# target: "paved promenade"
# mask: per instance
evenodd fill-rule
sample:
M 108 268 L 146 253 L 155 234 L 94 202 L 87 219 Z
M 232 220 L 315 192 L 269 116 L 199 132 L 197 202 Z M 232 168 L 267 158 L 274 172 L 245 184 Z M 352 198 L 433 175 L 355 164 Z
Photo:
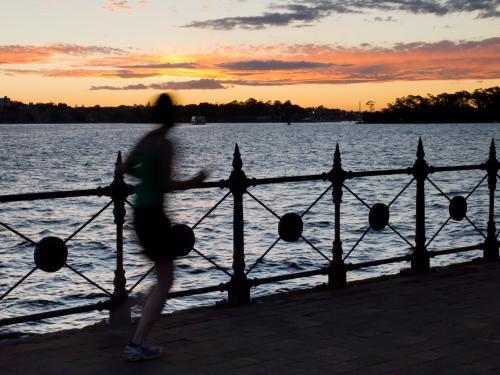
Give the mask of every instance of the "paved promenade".
M 165 354 L 160 360 L 140 363 L 124 363 L 121 359 L 122 344 L 128 333 L 101 326 L 31 338 L 0 341 L 0 373 L 89 374 L 337 374 L 500 374 L 500 263 L 462 265 L 420 276 L 399 276 L 359 283 L 343 290 L 326 291 L 316 290 L 269 297 L 249 306 L 234 308 L 205 308 L 182 312 L 162 317 L 150 341 L 164 346 Z

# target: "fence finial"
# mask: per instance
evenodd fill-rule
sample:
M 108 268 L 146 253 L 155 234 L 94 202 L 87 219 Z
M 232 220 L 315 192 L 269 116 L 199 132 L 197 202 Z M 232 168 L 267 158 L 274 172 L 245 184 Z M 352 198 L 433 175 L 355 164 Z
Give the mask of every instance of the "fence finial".
M 424 149 L 423 146 L 421 137 L 419 137 L 419 140 L 417 148 L 417 154 L 416 152 L 417 159 L 424 159 L 425 155 Z
M 494 138 L 492 138 L 489 151 L 489 159 L 491 160 L 495 160 L 496 158 L 496 149 L 495 145 Z
M 234 170 L 241 170 L 242 168 L 242 161 L 240 152 L 238 144 L 236 142 L 234 152 L 232 165 Z
M 115 172 L 114 170 L 115 177 L 120 175 L 122 170 L 123 170 L 123 164 L 121 151 L 118 151 L 117 159 L 115 165 Z
M 341 156 L 340 152 L 339 145 L 340 144 L 336 143 L 336 147 L 334 155 L 334 168 L 340 168 L 341 166 Z

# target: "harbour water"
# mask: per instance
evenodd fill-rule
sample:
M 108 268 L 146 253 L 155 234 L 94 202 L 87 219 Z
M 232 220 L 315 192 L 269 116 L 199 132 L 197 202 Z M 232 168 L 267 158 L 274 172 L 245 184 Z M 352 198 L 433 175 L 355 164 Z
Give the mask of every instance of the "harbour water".
M 248 177 L 271 177 L 321 173 L 331 170 L 335 144 L 339 142 L 344 169 L 355 171 L 410 167 L 414 161 L 418 138 L 422 137 L 428 163 L 433 166 L 475 164 L 486 161 L 491 138 L 500 141 L 500 127 L 496 124 L 399 124 L 308 123 L 304 124 L 227 124 L 179 125 L 171 133 L 177 144 L 177 178 L 187 178 L 202 167 L 211 170 L 210 181 L 226 178 L 230 175 L 234 144 L 238 142 L 242 155 L 243 168 Z M 0 125 L 0 195 L 28 192 L 93 188 L 110 184 L 118 149 L 126 153 L 152 125 L 144 124 L 52 124 L 48 125 Z M 36 241 L 50 235 L 65 238 L 107 203 L 109 198 L 89 197 L 0 204 L 0 220 Z M 64 268 L 56 273 L 37 271 L 0 303 L 0 318 L 32 313 L 96 302 L 103 299 L 101 292 L 68 269 Z M 93 223 L 68 243 L 69 250 L 68 263 L 107 289 L 112 290 L 115 260 L 115 234 L 112 212 L 109 208 Z M 196 229 L 196 248 L 219 265 L 230 270 L 232 261 L 232 204 L 230 197 Z M 290 212 L 301 213 L 329 186 L 327 182 L 305 182 L 252 187 L 249 191 L 280 215 Z M 248 276 L 262 277 L 318 268 L 327 264 L 325 259 L 304 242 L 293 243 L 280 242 Z M 245 250 L 248 267 L 278 238 L 276 218 L 247 196 L 245 200 Z M 33 267 L 33 246 L 0 227 L 0 295 Z M 173 222 L 193 224 L 227 192 L 219 189 L 204 189 L 168 195 L 168 210 Z M 228 282 L 228 276 L 197 255 L 193 253 L 178 261 L 174 291 Z M 389 228 L 378 232 L 370 231 L 346 261 L 352 263 L 406 254 L 410 247 Z M 304 236 L 327 256 L 331 256 L 333 233 L 333 207 L 331 194 L 327 194 L 304 218 Z M 412 178 L 405 176 L 359 178 L 347 181 L 346 185 L 369 204 L 390 202 Z M 344 190 L 341 227 L 344 253 L 351 249 L 368 225 L 368 210 L 353 196 Z M 107 312 L 94 312 L 9 327 L 4 330 L 38 333 L 84 326 L 106 318 Z M 450 222 L 430 244 L 429 251 L 478 243 L 484 240 L 468 221 Z M 127 207 L 125 230 L 125 269 L 129 287 L 151 266 L 142 255 L 131 226 L 131 208 Z M 391 224 L 411 242 L 414 234 L 415 190 L 413 183 L 391 206 Z M 432 181 L 449 196 L 466 195 L 482 180 L 484 172 L 449 172 L 431 175 Z M 427 238 L 431 238 L 448 217 L 448 201 L 437 189 L 426 184 Z M 468 217 L 480 229 L 485 228 L 487 216 L 487 186 L 484 182 L 468 199 Z M 316 285 L 326 281 L 323 276 L 259 286 L 251 292 L 253 296 Z M 165 308 L 165 312 L 213 303 L 225 297 L 223 293 L 204 295 L 171 300 Z M 406 264 L 394 264 L 348 273 L 349 280 L 399 272 Z M 479 251 L 433 258 L 432 267 L 479 257 Z M 152 279 L 147 279 L 137 290 L 145 290 Z

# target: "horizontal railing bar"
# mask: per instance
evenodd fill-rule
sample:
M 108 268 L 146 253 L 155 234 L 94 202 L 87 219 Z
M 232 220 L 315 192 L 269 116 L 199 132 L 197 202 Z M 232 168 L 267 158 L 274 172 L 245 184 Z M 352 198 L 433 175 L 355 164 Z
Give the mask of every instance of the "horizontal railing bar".
M 209 188 L 225 188 L 229 187 L 229 183 L 228 180 L 222 180 L 218 181 L 202 182 L 192 186 L 175 189 L 175 191 L 182 191 L 198 189 Z M 142 190 L 141 189 L 139 185 L 135 186 L 131 186 L 131 190 L 130 194 L 133 194 L 138 192 Z M 165 193 L 169 193 L 172 191 L 167 190 L 163 192 Z
M 482 164 L 478 164 L 480 165 L 472 165 L 454 166 L 430 167 L 429 170 L 430 173 L 439 172 L 454 171 L 475 170 L 481 170 L 485 169 L 484 165 Z
M 308 175 L 292 176 L 278 177 L 266 178 L 248 178 L 248 184 L 251 186 L 280 183 L 295 182 L 316 181 L 321 180 L 325 181 L 329 180 L 328 174 L 325 173 L 321 174 Z
M 111 186 L 89 189 L 27 193 L 20 194 L 4 195 L 0 196 L 0 203 L 49 199 L 90 196 L 112 196 Z M 249 186 L 254 186 L 268 184 L 294 182 L 316 181 L 321 180 L 326 181 L 330 180 L 330 172 L 321 174 L 264 178 L 249 178 L 247 182 Z M 412 174 L 412 168 L 403 168 L 405 169 L 382 170 L 370 171 L 346 172 L 346 178 L 351 179 L 351 178 L 403 174 Z M 429 173 L 449 171 L 472 170 L 481 170 L 485 168 L 483 163 L 475 165 L 430 167 Z M 195 186 L 178 190 L 187 190 L 209 188 L 225 188 L 229 187 L 229 180 L 219 180 L 221 181 L 203 182 Z M 129 186 L 128 196 L 135 193 L 141 189 L 137 186 Z
M 248 281 L 250 286 L 255 287 L 264 284 L 275 282 L 288 280 L 292 279 L 318 275 L 323 275 L 328 274 L 330 268 L 322 268 L 320 269 L 300 272 L 283 275 L 267 277 L 268 278 L 250 279 Z
M 449 254 L 458 253 L 476 250 L 481 250 L 485 247 L 482 243 L 474 245 L 468 246 L 455 248 L 443 250 L 435 251 L 429 251 L 429 256 L 432 257 Z
M 0 195 L 0 203 L 38 200 L 64 198 L 76 197 L 93 196 L 111 196 L 112 194 L 110 185 L 107 187 L 101 187 L 90 189 L 71 190 L 28 193 L 5 195 Z M 215 188 L 213 187 L 221 188 L 226 187 L 227 183 L 224 181 L 219 181 L 217 182 L 204 182 L 194 187 L 179 189 L 180 190 L 184 190 L 206 188 Z M 128 195 L 134 194 L 141 189 L 136 186 L 130 186 L 129 188 Z
M 106 301 L 88 305 L 86 305 L 63 309 L 55 310 L 27 315 L 14 317 L 10 318 L 0 319 L 0 326 L 4 326 L 9 325 L 29 322 L 44 319 L 68 315 L 93 311 L 98 310 L 110 309 L 110 301 Z
M 411 174 L 412 172 L 412 168 L 406 168 L 404 169 L 383 170 L 367 171 L 360 171 L 356 172 L 348 171 L 346 177 L 349 178 L 361 177 L 380 176 L 390 175 L 403 174 Z
M 199 288 L 192 289 L 181 291 L 170 292 L 168 296 L 170 298 L 176 298 L 189 296 L 207 293 L 219 291 L 222 292 L 228 290 L 229 286 L 229 283 L 222 283 L 222 284 Z
M 27 315 L 3 319 L 0 319 L 0 326 L 4 326 L 9 325 L 29 322 L 44 319 L 68 315 L 94 311 L 97 310 L 110 309 L 112 304 L 111 301 L 107 301 L 94 304 L 75 307 Z M 176 298 L 189 296 L 213 292 L 220 291 L 222 292 L 228 289 L 229 285 L 228 283 L 201 288 L 172 292 L 169 294 L 169 298 Z
M 377 260 L 359 263 L 349 264 L 346 265 L 348 271 L 356 270 L 358 269 L 376 266 L 387 264 L 396 263 L 406 261 L 410 261 L 412 256 L 408 254 L 408 255 Z
M 44 192 L 7 195 L 0 196 L 0 203 L 12 202 L 19 201 L 27 201 L 48 199 L 65 198 L 73 197 L 94 196 L 101 196 L 105 195 L 109 196 L 110 192 L 108 188 L 97 187 L 99 188 L 78 190 L 58 191 Z

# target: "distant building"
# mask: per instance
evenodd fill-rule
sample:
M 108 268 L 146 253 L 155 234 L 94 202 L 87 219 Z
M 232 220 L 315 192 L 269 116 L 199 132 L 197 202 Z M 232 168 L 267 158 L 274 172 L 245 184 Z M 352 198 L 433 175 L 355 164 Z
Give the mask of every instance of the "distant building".
M 0 108 L 2 108 L 10 106 L 11 102 L 10 98 L 9 98 L 6 96 L 2 97 L 4 98 L 0 98 Z

